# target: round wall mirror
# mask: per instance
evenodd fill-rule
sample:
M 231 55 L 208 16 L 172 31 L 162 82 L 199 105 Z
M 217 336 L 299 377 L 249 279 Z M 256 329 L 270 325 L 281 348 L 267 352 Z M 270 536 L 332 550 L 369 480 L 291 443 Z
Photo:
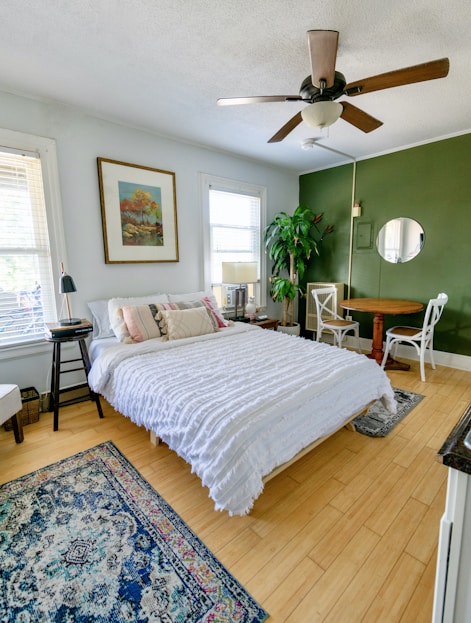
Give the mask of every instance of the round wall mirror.
M 421 225 L 416 221 L 410 218 L 404 217 L 399 217 L 389 221 L 381 228 L 376 241 L 376 246 L 379 254 L 387 261 L 393 263 L 403 263 L 409 261 L 417 256 L 420 252 L 424 244 L 424 231 Z

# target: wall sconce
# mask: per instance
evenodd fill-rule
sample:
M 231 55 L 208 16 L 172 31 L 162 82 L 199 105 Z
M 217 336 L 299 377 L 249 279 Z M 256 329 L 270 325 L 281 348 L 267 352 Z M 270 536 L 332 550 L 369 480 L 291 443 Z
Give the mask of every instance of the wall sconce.
M 360 203 L 357 201 L 356 201 L 353 206 L 352 209 L 352 217 L 354 218 L 361 217 L 362 212 Z

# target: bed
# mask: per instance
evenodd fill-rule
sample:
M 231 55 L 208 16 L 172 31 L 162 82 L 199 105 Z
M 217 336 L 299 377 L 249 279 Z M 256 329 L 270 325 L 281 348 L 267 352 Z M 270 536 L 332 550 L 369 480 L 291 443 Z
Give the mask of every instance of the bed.
M 106 337 L 97 336 L 89 347 L 93 363 L 89 375 L 90 387 L 100 394 L 118 411 L 162 440 L 188 463 L 207 488 L 217 510 L 226 510 L 231 516 L 248 514 L 269 477 L 346 424 L 379 398 L 391 413 L 396 409 L 393 391 L 387 376 L 375 362 L 355 352 L 261 328 L 245 323 L 217 326 L 213 316 L 214 330 L 186 336 L 184 331 L 175 338 L 168 334 L 136 341 L 115 331 Z M 191 311 L 179 308 L 159 311 L 157 315 L 164 318 L 166 328 L 174 318 L 173 311 L 188 324 L 188 318 L 211 316 L 210 310 Z M 110 312 L 125 309 L 114 302 L 109 308 Z

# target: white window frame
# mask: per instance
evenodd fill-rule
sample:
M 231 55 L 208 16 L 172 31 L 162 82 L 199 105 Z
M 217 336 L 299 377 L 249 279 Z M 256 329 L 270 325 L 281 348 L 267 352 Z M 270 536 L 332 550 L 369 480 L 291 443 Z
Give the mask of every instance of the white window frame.
M 54 284 L 58 283 L 60 274 L 60 262 L 67 263 L 60 190 L 56 145 L 55 140 L 48 138 L 0 128 L 0 148 L 13 149 L 28 152 L 34 152 L 39 155 L 41 163 L 46 211 L 51 257 L 51 267 Z M 0 349 L 0 360 L 18 357 L 36 353 L 42 350 L 50 350 L 50 344 L 42 340 L 25 344 L 18 343 L 6 346 Z M 60 298 L 55 287 L 56 317 L 46 320 L 51 321 L 57 320 L 57 311 L 60 307 Z
M 210 189 L 218 190 L 238 194 L 257 196 L 260 198 L 260 281 L 259 295 L 260 299 L 256 301 L 258 307 L 262 308 L 266 308 L 267 302 L 267 270 L 264 252 L 263 232 L 266 225 L 267 201 L 267 189 L 263 186 L 211 175 L 207 174 L 200 174 L 201 199 L 203 219 L 204 263 L 203 271 L 204 279 L 204 286 L 205 290 L 211 290 L 211 258 L 209 197 Z

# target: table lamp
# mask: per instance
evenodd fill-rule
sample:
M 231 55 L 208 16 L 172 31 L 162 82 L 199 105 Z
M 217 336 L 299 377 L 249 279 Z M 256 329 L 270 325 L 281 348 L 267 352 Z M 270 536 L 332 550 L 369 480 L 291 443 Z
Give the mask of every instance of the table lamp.
M 82 320 L 78 318 L 71 318 L 70 306 L 68 296 L 69 293 L 72 293 L 77 291 L 75 284 L 71 276 L 66 273 L 64 269 L 63 263 L 61 263 L 61 276 L 59 282 L 59 289 L 60 293 L 65 295 L 66 304 L 68 317 L 64 319 L 59 320 L 59 326 L 71 326 L 81 324 Z
M 257 262 L 222 262 L 222 282 L 228 284 L 239 284 L 235 291 L 235 320 L 245 319 L 244 314 L 246 299 L 246 285 L 249 283 L 253 283 L 257 282 Z M 238 311 L 240 305 L 242 309 L 242 314 L 239 318 Z

